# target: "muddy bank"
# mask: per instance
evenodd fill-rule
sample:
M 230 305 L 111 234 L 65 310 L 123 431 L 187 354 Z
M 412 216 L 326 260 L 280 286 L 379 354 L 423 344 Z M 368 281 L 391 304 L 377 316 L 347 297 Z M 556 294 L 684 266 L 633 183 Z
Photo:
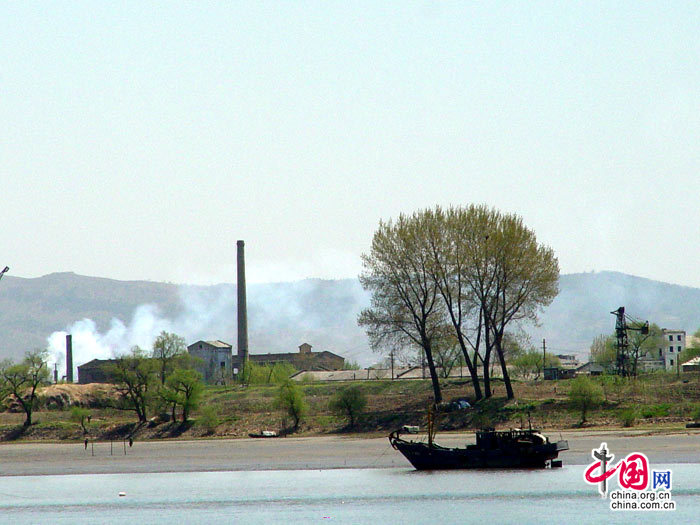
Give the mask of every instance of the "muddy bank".
M 131 448 L 122 441 L 90 443 L 86 450 L 82 443 L 53 444 L 47 443 L 20 443 L 0 445 L 0 475 L 41 475 L 111 473 L 182 472 L 194 471 L 265 470 L 410 467 L 407 461 L 390 447 L 385 437 L 358 438 L 354 437 L 324 436 L 320 437 L 264 439 L 228 439 L 185 441 L 136 441 Z M 637 432 L 562 432 L 561 436 L 569 441 L 571 449 L 561 455 L 565 465 L 581 465 L 591 462 L 591 449 L 598 447 L 603 440 L 618 459 L 631 452 L 644 452 L 652 463 L 700 463 L 700 432 L 693 432 L 662 435 L 647 435 Z M 473 434 L 468 433 L 440 434 L 437 439 L 442 445 L 455 446 L 474 441 Z M 551 439 L 559 439 L 559 433 L 549 433 Z

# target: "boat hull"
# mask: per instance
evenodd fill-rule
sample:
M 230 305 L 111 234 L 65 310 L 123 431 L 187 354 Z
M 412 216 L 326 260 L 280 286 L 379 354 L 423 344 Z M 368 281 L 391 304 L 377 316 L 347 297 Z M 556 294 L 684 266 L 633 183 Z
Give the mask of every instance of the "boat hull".
M 474 447 L 460 448 L 452 448 L 442 447 L 436 444 L 430 446 L 425 443 L 407 441 L 397 438 L 392 441 L 392 445 L 403 454 L 410 463 L 418 470 L 474 469 L 511 468 L 545 468 L 550 461 L 557 458 L 559 451 L 568 449 L 568 444 L 564 441 L 532 446 L 520 449 L 482 449 Z

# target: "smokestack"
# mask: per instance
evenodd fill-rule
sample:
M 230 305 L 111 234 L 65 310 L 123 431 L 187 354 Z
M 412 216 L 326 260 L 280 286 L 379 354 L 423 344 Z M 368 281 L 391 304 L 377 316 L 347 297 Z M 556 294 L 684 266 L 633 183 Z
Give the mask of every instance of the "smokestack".
M 242 366 L 248 359 L 248 345 L 247 322 L 246 290 L 245 275 L 244 241 L 238 239 L 237 244 L 237 318 L 238 322 L 237 329 L 237 352 Z
M 66 338 L 66 379 L 68 383 L 73 383 L 73 367 L 72 344 L 72 335 L 67 333 Z

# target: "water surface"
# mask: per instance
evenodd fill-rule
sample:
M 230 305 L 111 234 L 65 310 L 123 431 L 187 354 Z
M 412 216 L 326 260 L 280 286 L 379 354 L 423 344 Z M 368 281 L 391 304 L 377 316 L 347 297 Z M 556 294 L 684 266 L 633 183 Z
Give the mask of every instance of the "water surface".
M 585 485 L 582 479 L 583 466 L 568 466 L 555 470 L 418 472 L 410 469 L 342 469 L 311 471 L 258 471 L 36 476 L 0 477 L 0 522 L 16 525 L 28 523 L 168 523 L 308 523 L 319 522 L 350 523 L 555 523 L 574 522 L 597 523 L 694 523 L 700 504 L 700 464 L 653 465 L 655 469 L 672 469 L 676 512 L 647 513 L 612 512 L 593 488 Z

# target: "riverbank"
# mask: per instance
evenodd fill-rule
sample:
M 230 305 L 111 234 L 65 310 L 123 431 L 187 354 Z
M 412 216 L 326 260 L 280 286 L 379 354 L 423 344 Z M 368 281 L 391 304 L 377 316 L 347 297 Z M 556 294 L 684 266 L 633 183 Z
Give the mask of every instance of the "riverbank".
M 187 425 L 166 420 L 170 409 L 156 406 L 149 407 L 150 423 L 138 425 L 133 412 L 114 409 L 120 401 L 115 389 L 107 384 L 71 385 L 59 384 L 40 391 L 39 409 L 33 414 L 33 426 L 23 427 L 23 412 L 0 412 L 0 442 L 66 441 L 71 442 L 82 441 L 85 436 L 81 421 L 75 418 L 72 409 L 76 406 L 86 409 L 89 419 L 82 422 L 90 440 L 106 441 L 132 437 L 138 441 L 176 438 L 186 440 L 201 438 L 238 439 L 263 430 L 290 431 L 291 418 L 278 403 L 279 385 L 243 385 L 207 386 L 199 409 L 192 411 Z M 308 409 L 293 437 L 385 435 L 403 425 L 425 426 L 433 394 L 430 380 L 371 380 L 354 382 L 300 383 L 299 387 Z M 436 422 L 439 432 L 466 432 L 487 427 L 504 429 L 531 425 L 551 432 L 570 431 L 581 428 L 582 413 L 569 399 L 570 380 L 550 381 L 514 381 L 516 399 L 509 401 L 503 396 L 503 384 L 493 381 L 494 397 L 474 404 L 470 381 L 463 379 L 449 379 L 442 382 L 444 403 Z M 677 432 L 700 414 L 700 379 L 696 373 L 673 374 L 657 373 L 631 380 L 606 376 L 593 379 L 600 384 L 602 396 L 586 413 L 585 430 L 613 431 L 623 428 L 631 430 Z M 351 429 L 348 418 L 331 409 L 332 401 L 339 392 L 351 386 L 358 389 L 367 402 Z
M 271 439 L 235 439 L 136 441 L 132 447 L 122 441 L 89 443 L 86 450 L 83 443 L 8 443 L 0 445 L 0 476 L 130 473 L 285 470 L 317 470 L 321 469 L 410 467 L 407 461 L 389 446 L 386 437 L 354 437 L 321 436 L 317 437 L 294 437 Z M 561 433 L 561 438 L 568 440 L 570 450 L 561 454 L 565 465 L 582 465 L 591 462 L 591 450 L 604 441 L 618 459 L 632 452 L 644 452 L 652 463 L 700 463 L 700 430 L 669 434 L 650 434 L 640 431 L 579 431 Z M 447 446 L 461 446 L 474 440 L 473 433 L 446 433 L 438 435 L 437 442 Z M 560 439 L 560 432 L 549 434 L 550 439 Z

